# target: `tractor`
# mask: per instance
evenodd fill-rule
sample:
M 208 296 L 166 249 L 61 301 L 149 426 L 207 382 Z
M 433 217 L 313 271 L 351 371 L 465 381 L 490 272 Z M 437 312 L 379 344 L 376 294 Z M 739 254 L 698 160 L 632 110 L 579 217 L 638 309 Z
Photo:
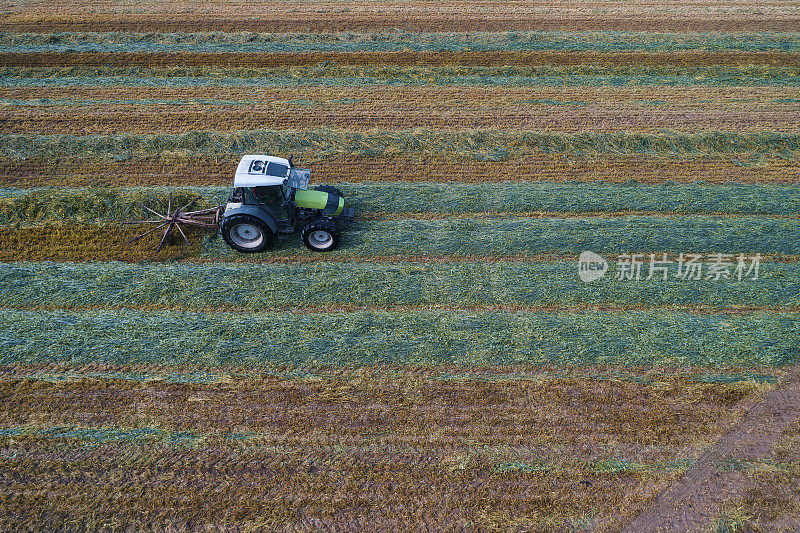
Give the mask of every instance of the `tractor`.
M 154 220 L 140 220 L 125 222 L 131 224 L 157 224 L 159 225 L 129 241 L 137 240 L 164 227 L 156 252 L 167 243 L 175 242 L 171 231 L 176 227 L 188 246 L 189 242 L 180 225 L 184 224 L 200 228 L 218 230 L 228 246 L 242 253 L 255 253 L 264 251 L 280 236 L 299 232 L 304 245 L 314 252 L 325 252 L 335 249 L 339 243 L 342 227 L 354 219 L 354 208 L 345 207 L 342 191 L 333 186 L 319 186 L 309 190 L 310 170 L 294 168 L 291 157 L 287 159 L 266 155 L 244 155 L 239 163 L 234 178 L 232 192 L 226 204 L 206 209 L 188 211 L 197 199 L 178 209 L 172 211 L 172 196 L 169 197 L 166 214 L 161 214 L 146 206 L 141 207 L 159 218 Z
M 235 174 L 232 193 L 225 206 L 219 225 L 222 237 L 231 248 L 241 252 L 250 253 L 261 252 L 268 248 L 277 236 L 299 232 L 303 242 L 311 251 L 322 252 L 332 250 L 338 246 L 343 223 L 354 220 L 354 210 L 345 206 L 342 192 L 334 186 L 321 186 L 309 190 L 310 170 L 294 168 L 291 160 L 265 155 L 246 155 L 241 159 Z

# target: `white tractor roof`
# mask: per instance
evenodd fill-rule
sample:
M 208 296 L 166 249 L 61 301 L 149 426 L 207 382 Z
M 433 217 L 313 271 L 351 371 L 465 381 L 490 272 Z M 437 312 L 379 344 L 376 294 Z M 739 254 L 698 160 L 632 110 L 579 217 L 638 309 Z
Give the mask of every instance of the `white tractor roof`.
M 235 187 L 253 187 L 260 186 L 281 185 L 288 176 L 290 167 L 288 159 L 265 155 L 244 155 L 237 168 L 233 185 Z

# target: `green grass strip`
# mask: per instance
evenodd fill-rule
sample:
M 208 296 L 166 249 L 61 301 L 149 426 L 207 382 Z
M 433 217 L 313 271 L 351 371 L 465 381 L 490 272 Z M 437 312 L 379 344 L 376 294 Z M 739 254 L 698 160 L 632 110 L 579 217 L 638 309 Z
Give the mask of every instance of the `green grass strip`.
M 372 307 L 445 305 L 462 308 L 488 306 L 546 307 L 551 306 L 635 306 L 659 308 L 673 306 L 721 308 L 746 307 L 800 307 L 800 263 L 761 263 L 758 279 L 689 281 L 673 277 L 678 268 L 673 264 L 670 278 L 645 280 L 647 265 L 641 280 L 616 280 L 614 264 L 606 278 L 586 284 L 579 279 L 576 260 L 543 263 L 503 261 L 495 263 L 335 263 L 239 265 L 210 264 L 38 263 L 0 264 L 0 306 L 48 306 L 70 308 L 120 306 L 124 307 L 157 306 L 180 309 L 228 308 L 257 311 L 283 307 L 328 306 L 361 306 Z
M 755 312 L 747 315 L 699 315 L 675 311 L 612 313 L 598 311 L 574 312 L 380 312 L 364 311 L 335 313 L 249 312 L 232 313 L 109 311 L 31 311 L 4 309 L 0 311 L 0 364 L 62 363 L 76 365 L 95 363 L 128 364 L 190 365 L 198 367 L 241 366 L 269 369 L 277 365 L 365 365 L 382 364 L 427 365 L 431 364 L 490 365 L 522 363 L 570 365 L 603 364 L 626 365 L 671 364 L 713 366 L 778 366 L 796 363 L 800 349 L 800 320 L 796 313 Z
M 322 51 L 330 52 L 433 51 L 586 51 L 605 52 L 638 51 L 658 52 L 694 50 L 703 51 L 800 51 L 800 33 L 691 33 L 687 34 L 608 31 L 580 32 L 553 31 L 479 32 L 457 33 L 420 33 L 399 31 L 365 33 L 250 33 L 205 32 L 201 33 L 69 32 L 51 34 L 29 33 L 0 33 L 0 48 L 6 52 L 148 52 L 251 52 L 294 53 Z
M 428 220 L 412 219 L 360 222 L 350 225 L 342 234 L 340 249 L 329 253 L 331 257 L 396 255 L 420 256 L 425 255 L 490 256 L 551 254 L 577 255 L 587 249 L 603 254 L 659 252 L 680 253 L 750 253 L 800 255 L 800 221 L 793 219 L 782 220 L 763 217 L 661 216 L 625 216 L 612 218 L 588 217 L 542 219 L 506 217 L 496 218 Z M 289 236 L 261 255 L 244 256 L 227 247 L 221 238 L 211 238 L 202 244 L 201 257 L 219 259 L 248 261 L 268 258 L 313 254 L 303 247 L 298 236 Z
M 448 183 L 378 183 L 336 184 L 345 194 L 347 204 L 355 208 L 360 215 L 375 213 L 477 213 L 530 212 L 579 213 L 640 211 L 650 213 L 709 213 L 795 215 L 800 214 L 800 190 L 793 186 L 745 184 L 715 185 L 694 184 L 590 183 L 553 183 L 549 182 L 515 183 L 500 182 L 472 184 Z M 108 223 L 136 219 L 145 213 L 138 204 L 144 202 L 153 208 L 166 209 L 165 200 L 171 192 L 176 203 L 187 202 L 197 195 L 201 197 L 197 205 L 208 206 L 224 203 L 231 191 L 231 186 L 219 187 L 151 188 L 7 189 L 0 189 L 0 225 L 10 225 L 67 221 Z
M 43 428 L 31 427 L 12 427 L 0 429 L 0 439 L 9 438 L 32 438 L 39 439 L 80 441 L 93 443 L 157 441 L 173 445 L 193 445 L 203 438 L 203 435 L 185 431 L 170 432 L 159 428 L 146 427 L 125 429 L 112 427 L 88 428 L 65 426 Z
M 646 155 L 655 157 L 684 158 L 731 154 L 759 157 L 769 156 L 790 159 L 800 156 L 800 134 L 763 132 L 754 133 L 718 132 L 692 134 L 666 131 L 658 134 L 632 133 L 587 133 L 569 134 L 526 131 L 478 130 L 440 131 L 426 129 L 358 132 L 354 131 L 318 129 L 314 130 L 264 130 L 223 132 L 199 131 L 184 134 L 56 135 L 0 134 L 0 159 L 21 160 L 28 158 L 81 157 L 104 157 L 114 161 L 159 156 L 167 152 L 177 152 L 190 156 L 231 156 L 243 153 L 292 153 L 307 160 L 329 156 L 355 156 L 378 157 L 408 155 L 454 157 L 485 161 L 499 161 L 546 154 L 561 154 L 580 157 L 611 155 Z

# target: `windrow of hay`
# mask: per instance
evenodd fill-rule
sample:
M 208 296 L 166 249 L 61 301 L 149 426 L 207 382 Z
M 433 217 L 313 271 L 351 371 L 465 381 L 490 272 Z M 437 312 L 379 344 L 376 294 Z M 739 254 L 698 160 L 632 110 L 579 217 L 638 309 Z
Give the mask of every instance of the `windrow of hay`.
M 340 248 L 326 255 L 330 258 L 400 256 L 433 256 L 462 257 L 567 255 L 576 256 L 586 249 L 610 256 L 626 253 L 657 253 L 744 254 L 782 257 L 800 255 L 800 220 L 761 216 L 653 215 L 628 215 L 619 217 L 570 217 L 554 219 L 511 216 L 477 219 L 459 217 L 443 219 L 417 218 L 359 221 L 350 225 L 342 235 Z M 136 261 L 162 259 L 167 252 L 156 254 L 146 246 L 155 244 L 144 239 L 132 247 L 125 242 L 145 230 L 131 226 L 63 223 L 50 223 L 15 229 L 7 228 L 0 233 L 0 261 L 36 260 L 83 261 L 116 259 Z M 169 255 L 211 261 L 260 262 L 282 261 L 290 257 L 303 258 L 314 253 L 304 248 L 297 236 L 287 237 L 262 254 L 243 255 L 231 249 L 214 233 L 204 240 L 195 239 L 193 248 L 169 247 Z
M 292 153 L 307 159 L 335 156 L 366 157 L 383 157 L 403 155 L 430 156 L 446 156 L 476 160 L 502 161 L 546 154 L 560 154 L 591 157 L 605 155 L 644 155 L 667 158 L 696 158 L 725 154 L 746 157 L 777 157 L 795 160 L 800 154 L 800 134 L 763 132 L 750 133 L 714 132 L 693 134 L 667 131 L 660 134 L 630 133 L 543 133 L 531 131 L 476 130 L 444 131 L 422 129 L 408 130 L 371 130 L 362 132 L 342 130 L 317 129 L 312 130 L 195 131 L 183 134 L 137 134 L 76 136 L 64 134 L 42 135 L 0 134 L 0 158 L 12 161 L 66 157 L 104 157 L 114 161 L 158 156 L 168 152 L 176 152 L 191 156 L 218 157 L 244 153 Z
M 88 87 L 126 86 L 165 87 L 317 87 L 326 88 L 352 87 L 449 85 L 460 86 L 562 87 L 581 86 L 634 87 L 666 86 L 670 87 L 699 86 L 719 87 L 751 86 L 800 87 L 800 67 L 772 63 L 695 65 L 643 64 L 601 65 L 591 62 L 583 64 L 526 66 L 522 65 L 450 65 L 346 64 L 330 61 L 306 65 L 291 64 L 273 67 L 206 65 L 194 66 L 169 64 L 153 67 L 129 65 L 34 65 L 14 67 L 5 65 L 0 60 L 0 73 L 5 87 L 53 86 Z
M 800 191 L 792 186 L 740 184 L 716 185 L 671 183 L 659 185 L 642 184 L 528 182 L 524 183 L 450 184 L 393 182 L 389 183 L 335 183 L 361 218 L 377 219 L 398 218 L 419 218 L 414 215 L 429 214 L 431 218 L 446 218 L 457 213 L 478 218 L 509 215 L 574 216 L 584 213 L 593 217 L 607 212 L 610 216 L 645 214 L 775 215 L 787 218 L 800 217 Z M 165 213 L 169 194 L 173 197 L 173 207 L 180 207 L 196 198 L 192 208 L 201 209 L 225 203 L 232 187 L 150 188 L 0 189 L 0 226 L 17 226 L 55 222 L 100 223 L 119 222 L 148 217 L 141 204 Z
M 341 1 L 212 0 L 201 5 L 185 0 L 170 3 L 168 10 L 159 2 L 145 2 L 132 6 L 115 2 L 94 1 L 88 9 L 72 10 L 61 2 L 48 1 L 18 5 L 4 17 L 0 25 L 2 31 L 51 33 L 58 32 L 272 32 L 276 33 L 341 32 L 369 33 L 405 31 L 412 32 L 485 32 L 563 30 L 578 31 L 687 32 L 703 33 L 736 32 L 797 32 L 798 16 L 795 2 L 783 0 L 770 2 L 766 7 L 760 4 L 715 2 L 662 4 L 639 0 L 599 7 L 595 4 L 576 4 L 572 2 L 479 2 L 462 0 L 385 2 Z
M 460 262 L 424 264 L 406 260 L 361 262 L 316 261 L 312 263 L 287 264 L 151 263 L 147 264 L 107 263 L 5 263 L 0 270 L 0 306 L 24 308 L 133 308 L 299 312 L 314 309 L 337 311 L 379 308 L 507 309 L 524 311 L 533 308 L 558 310 L 664 308 L 696 310 L 698 314 L 746 313 L 765 308 L 791 311 L 800 309 L 800 263 L 762 262 L 757 281 L 750 275 L 716 282 L 708 279 L 686 280 L 675 277 L 677 266 L 673 263 L 666 281 L 659 275 L 647 280 L 648 264 L 643 265 L 641 280 L 617 280 L 613 261 L 607 277 L 587 285 L 578 279 L 577 260 L 479 262 L 467 260 Z
M 247 130 L 299 130 L 325 128 L 354 130 L 473 129 L 567 133 L 586 132 L 633 132 L 659 135 L 666 130 L 681 132 L 796 132 L 800 100 L 797 88 L 711 87 L 633 87 L 542 87 L 534 91 L 524 87 L 478 87 L 423 85 L 404 87 L 269 87 L 258 88 L 193 86 L 179 87 L 0 87 L 0 105 L 4 105 L 4 133 L 31 134 L 54 131 L 64 134 L 178 134 L 198 130 L 230 131 Z
M 510 161 L 482 161 L 444 157 L 413 156 L 367 157 L 330 156 L 316 159 L 295 159 L 299 165 L 311 168 L 315 183 L 430 182 L 450 185 L 456 183 L 545 182 L 593 184 L 599 186 L 605 182 L 631 185 L 640 183 L 655 184 L 772 184 L 795 185 L 800 183 L 800 159 L 789 160 L 777 157 L 763 158 L 759 154 L 723 155 L 671 160 L 663 157 L 640 155 L 569 156 L 564 154 L 543 154 Z M 104 156 L 92 157 L 62 157 L 56 165 L 50 159 L 30 159 L 19 161 L 0 161 L 0 184 L 6 186 L 36 188 L 46 186 L 53 187 L 174 186 L 228 186 L 240 155 L 199 157 L 177 152 L 168 152 L 157 156 L 136 160 L 134 165 L 129 160 L 114 161 Z
M 367 33 L 344 32 L 330 33 L 282 33 L 244 32 L 231 33 L 215 31 L 198 33 L 86 32 L 36 33 L 0 33 L 0 45 L 6 52 L 61 52 L 69 50 L 83 52 L 114 52 L 123 49 L 128 52 L 295 52 L 334 51 L 343 52 L 366 51 L 487 51 L 492 50 L 515 51 L 538 51 L 559 50 L 582 51 L 660 51 L 696 50 L 707 51 L 800 51 L 800 33 L 744 33 L 726 34 L 686 33 L 530 31 L 445 33 L 415 33 L 403 31 L 382 31 Z
M 580 65 L 589 63 L 604 66 L 625 66 L 634 65 L 651 66 L 666 65 L 679 66 L 722 65 L 743 66 L 755 64 L 788 67 L 800 67 L 800 54 L 789 52 L 699 51 L 654 52 L 534 51 L 444 51 L 422 52 L 405 51 L 393 52 L 309 52 L 291 53 L 225 52 L 215 53 L 193 52 L 164 52 L 138 53 L 122 51 L 118 52 L 52 52 L 0 53 L 0 65 L 8 67 L 58 67 L 79 66 L 154 67 L 177 66 L 193 67 L 206 66 L 259 68 L 304 65 L 316 65 L 328 62 L 353 65 L 399 65 L 442 66 L 446 65 L 467 66 L 505 66 Z
M 493 366 L 518 363 L 531 364 L 576 365 L 594 364 L 637 365 L 663 364 L 713 366 L 780 366 L 796 363 L 800 323 L 797 313 L 758 311 L 746 314 L 699 315 L 683 311 L 659 310 L 613 312 L 603 311 L 557 312 L 457 311 L 357 311 L 322 313 L 228 312 L 109 310 L 62 311 L 0 309 L 0 325 L 5 333 L 0 340 L 0 365 L 53 362 L 83 365 L 91 363 L 185 365 L 198 367 L 233 366 L 268 368 L 280 365 L 342 365 L 354 367 L 373 364 Z M 776 338 L 794 340 L 776 344 Z
M 744 253 L 800 255 L 800 220 L 752 216 L 732 218 L 697 215 L 675 216 L 576 217 L 557 220 L 509 217 L 494 219 L 451 219 L 441 220 L 409 219 L 390 221 L 366 221 L 355 224 L 342 236 L 342 249 L 336 254 L 383 255 L 405 254 L 416 255 L 452 254 L 457 255 L 501 255 L 559 253 L 576 255 L 587 249 L 609 254 L 632 252 L 648 253 L 653 252 Z M 203 256 L 216 258 L 238 256 L 224 245 L 220 239 L 210 239 L 203 244 Z M 276 248 L 276 253 L 293 253 L 297 242 L 287 241 Z

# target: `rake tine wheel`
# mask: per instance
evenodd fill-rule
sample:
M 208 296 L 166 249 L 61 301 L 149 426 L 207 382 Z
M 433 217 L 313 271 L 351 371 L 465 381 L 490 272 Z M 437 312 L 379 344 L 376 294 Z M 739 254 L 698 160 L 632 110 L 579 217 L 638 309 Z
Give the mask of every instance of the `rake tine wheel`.
M 157 226 L 126 242 L 131 243 L 162 228 L 164 230 L 155 249 L 157 253 L 167 244 L 173 244 L 172 235 L 173 228 L 177 228 L 186 246 L 192 245 L 181 225 L 193 226 L 205 229 L 218 229 L 220 217 L 225 206 L 219 206 L 193 211 L 186 211 L 201 198 L 196 197 L 179 209 L 172 211 L 172 192 L 168 197 L 166 214 L 162 214 L 143 204 L 138 204 L 141 208 L 156 216 L 158 220 L 135 220 L 121 222 L 125 224 L 158 224 Z
M 173 226 L 175 225 L 174 222 L 170 222 L 166 229 L 165 230 L 163 235 L 156 249 L 156 252 L 159 252 L 162 248 L 166 241 L 168 235 L 170 235 Z
M 126 242 L 131 243 L 153 232 L 166 225 L 168 223 L 164 223 L 160 225 L 136 237 Z
M 176 224 L 175 226 L 178 230 L 182 236 L 185 241 L 187 246 L 191 246 L 191 244 L 183 231 L 180 226 L 181 225 Z
M 183 212 L 197 201 L 200 197 L 196 197 L 184 206 L 177 210 L 176 213 L 182 213 L 187 214 Z
M 140 206 L 155 215 L 163 219 L 166 219 L 167 217 L 158 213 L 152 209 L 148 207 L 143 204 L 139 204 Z

